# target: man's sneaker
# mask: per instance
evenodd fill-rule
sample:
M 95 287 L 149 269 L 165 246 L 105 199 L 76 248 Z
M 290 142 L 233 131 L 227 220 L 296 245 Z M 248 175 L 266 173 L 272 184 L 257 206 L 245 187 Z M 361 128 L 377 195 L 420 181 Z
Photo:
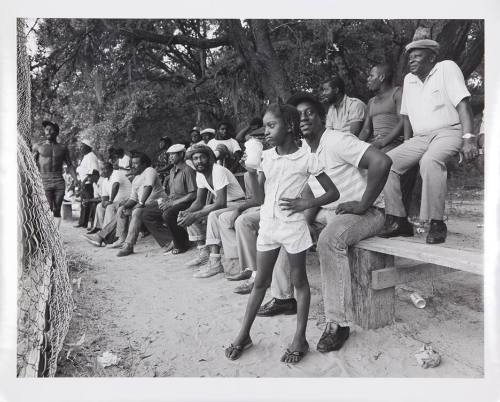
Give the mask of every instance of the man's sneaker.
M 209 260 L 208 264 L 203 267 L 197 272 L 192 276 L 195 278 L 207 278 L 224 272 L 220 257 L 211 257 Z
M 97 247 L 101 247 L 103 243 L 104 240 L 97 234 L 84 234 L 83 237 L 91 244 Z
M 203 265 L 207 263 L 209 259 L 209 252 L 206 246 L 201 249 L 200 249 L 199 253 L 197 257 L 191 260 L 186 263 L 186 266 L 196 266 Z
M 413 226 L 406 217 L 398 217 L 387 214 L 385 223 L 383 228 L 378 235 L 380 237 L 387 238 L 399 236 L 410 237 L 414 235 Z
M 110 248 L 116 248 L 114 249 L 120 248 L 124 245 L 124 241 L 123 241 L 119 239 L 117 240 L 113 243 L 111 244 Z
M 282 314 L 289 315 L 297 313 L 297 303 L 294 298 L 288 299 L 280 299 L 274 298 L 260 307 L 257 313 L 257 316 L 273 316 Z
M 339 350 L 343 346 L 345 342 L 348 338 L 350 333 L 350 328 L 338 326 L 335 332 L 331 332 L 330 325 L 329 327 L 328 323 L 317 345 L 317 350 L 322 353 Z
M 127 256 L 131 254 L 133 254 L 134 251 L 132 246 L 127 243 L 124 243 L 124 245 L 121 250 L 117 253 L 117 257 L 122 257 Z
M 437 244 L 445 242 L 447 234 L 447 227 L 445 223 L 441 220 L 431 220 L 430 227 L 426 240 L 426 243 L 431 244 Z
M 242 294 L 242 295 L 251 293 L 252 290 L 254 285 L 254 281 L 252 280 L 247 280 L 235 288 L 233 292 L 238 294 Z

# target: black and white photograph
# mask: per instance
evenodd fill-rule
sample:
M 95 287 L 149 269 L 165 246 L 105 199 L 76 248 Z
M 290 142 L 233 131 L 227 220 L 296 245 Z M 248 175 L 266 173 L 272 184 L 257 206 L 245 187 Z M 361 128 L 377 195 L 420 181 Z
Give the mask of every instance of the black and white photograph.
M 106 379 L 131 386 L 132 378 L 155 381 L 155 390 L 181 379 L 193 381 L 187 394 L 157 394 L 159 400 L 227 400 L 392 400 L 393 396 L 358 389 L 350 396 L 348 380 L 370 381 L 380 393 L 384 381 L 430 381 L 440 385 L 484 381 L 481 397 L 498 398 L 498 390 L 490 390 L 492 373 L 498 373 L 498 334 L 491 330 L 498 315 L 492 271 L 497 268 L 496 223 L 498 164 L 493 120 L 499 95 L 488 96 L 488 87 L 497 88 L 485 59 L 492 49 L 486 14 L 444 18 L 418 11 L 417 18 L 337 17 L 334 11 L 312 17 L 244 16 L 170 14 L 163 9 L 147 18 L 129 13 L 78 14 L 18 13 L 11 22 L 15 69 L 8 70 L 16 84 L 14 117 L 17 133 L 9 136 L 13 173 L 8 195 L 2 195 L 2 227 L 9 213 L 18 233 L 8 231 L 15 256 L 10 263 L 9 312 L 16 318 L 10 329 L 9 384 L 32 379 Z M 123 399 L 109 389 L 92 400 L 152 400 L 146 382 Z M 449 400 L 427 388 L 399 400 Z M 217 378 L 215 389 L 193 398 L 194 387 Z M 301 394 L 280 393 L 280 380 L 301 385 Z M 276 381 L 267 397 L 253 392 L 265 379 Z M 313 383 L 320 380 L 342 385 L 338 394 L 324 382 L 315 394 Z M 0 400 L 23 400 L 7 385 Z M 87 400 L 83 394 L 73 393 L 64 400 Z M 17 203 L 17 209 L 6 209 L 7 199 Z M 243 387 L 238 379 L 254 380 Z M 223 384 L 231 384 L 222 398 Z

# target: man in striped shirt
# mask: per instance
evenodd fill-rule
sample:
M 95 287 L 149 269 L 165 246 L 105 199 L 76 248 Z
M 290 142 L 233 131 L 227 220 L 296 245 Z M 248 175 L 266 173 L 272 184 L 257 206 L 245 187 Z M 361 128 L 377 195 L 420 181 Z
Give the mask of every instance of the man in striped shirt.
M 340 349 L 349 335 L 349 328 L 353 322 L 353 303 L 351 291 L 351 275 L 347 255 L 347 247 L 365 238 L 376 235 L 382 228 L 384 223 L 383 202 L 378 198 L 385 184 L 391 165 L 391 160 L 379 150 L 350 133 L 325 129 L 322 120 L 323 109 L 316 98 L 308 94 L 297 94 L 287 102 L 296 106 L 301 116 L 300 129 L 308 145 L 326 167 L 325 171 L 337 187 L 340 193 L 339 199 L 314 211 L 308 210 L 308 219 L 316 231 L 321 231 L 317 242 L 322 280 L 322 291 L 327 325 L 316 348 L 321 352 L 326 352 Z M 283 273 L 283 269 L 289 271 L 285 258 L 278 258 L 275 268 L 277 279 L 272 287 L 273 299 L 260 308 L 258 315 L 267 316 L 293 312 L 295 303 L 291 281 L 283 280 L 290 276 Z M 309 181 L 310 189 L 315 198 L 324 193 L 316 180 L 312 177 Z

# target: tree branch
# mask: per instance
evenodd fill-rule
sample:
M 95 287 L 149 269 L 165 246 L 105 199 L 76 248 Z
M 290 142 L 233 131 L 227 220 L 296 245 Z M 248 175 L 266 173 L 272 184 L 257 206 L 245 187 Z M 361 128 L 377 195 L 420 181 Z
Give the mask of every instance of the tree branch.
M 207 49 L 230 45 L 229 37 L 226 35 L 211 39 L 205 38 L 196 38 L 185 35 L 163 35 L 143 30 L 137 29 L 128 30 L 124 28 L 120 28 L 121 32 L 130 37 L 133 37 L 137 40 L 143 40 L 149 42 L 162 44 L 170 46 L 175 45 L 191 46 L 196 48 Z

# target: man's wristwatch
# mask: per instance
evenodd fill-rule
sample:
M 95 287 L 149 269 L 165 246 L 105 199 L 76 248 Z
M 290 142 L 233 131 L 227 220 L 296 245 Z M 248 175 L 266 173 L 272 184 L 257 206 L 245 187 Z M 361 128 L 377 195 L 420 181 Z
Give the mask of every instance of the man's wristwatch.
M 462 136 L 463 139 L 467 139 L 474 138 L 477 136 L 475 134 L 467 133 L 466 133 Z

